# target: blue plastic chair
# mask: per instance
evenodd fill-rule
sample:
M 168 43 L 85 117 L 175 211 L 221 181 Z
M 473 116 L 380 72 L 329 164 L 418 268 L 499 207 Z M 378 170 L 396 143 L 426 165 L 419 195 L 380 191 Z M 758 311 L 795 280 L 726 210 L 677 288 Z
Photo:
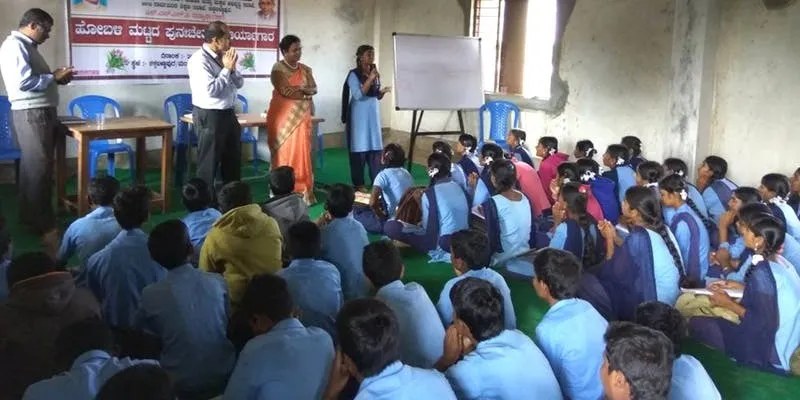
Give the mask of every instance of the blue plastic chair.
M 175 161 L 175 185 L 180 188 L 183 184 L 183 179 L 185 174 L 189 167 L 188 152 L 189 147 L 196 147 L 198 144 L 198 139 L 193 130 L 191 125 L 180 120 L 183 115 L 191 114 L 193 108 L 191 94 L 187 93 L 182 93 L 169 96 L 164 103 L 164 107 L 165 121 L 176 126 L 176 134 L 173 141 L 173 157 Z M 175 118 L 172 117 L 172 109 L 174 109 Z
M 484 112 L 489 112 L 490 124 L 489 138 L 505 149 L 508 147 L 505 142 L 509 128 L 508 124 L 510 115 L 513 113 L 513 123 L 512 128 L 519 128 L 520 110 L 516 104 L 506 101 L 490 101 L 481 106 L 479 113 L 479 124 L 478 135 L 479 147 L 483 145 L 484 141 Z
M 250 143 L 252 148 L 252 152 L 253 174 L 257 176 L 258 167 L 258 163 L 257 144 L 258 140 L 256 135 L 251 132 L 251 128 L 247 127 L 242 130 L 241 138 L 241 142 L 246 143 Z M 237 98 L 241 105 L 241 113 L 247 114 L 249 109 L 249 104 L 247 99 L 242 95 L 238 93 Z
M 15 178 L 18 185 L 19 179 L 21 153 L 20 149 L 15 146 L 11 128 L 11 105 L 7 96 L 0 96 L 0 160 L 4 161 L 13 160 L 15 163 Z
M 112 140 L 99 139 L 89 142 L 90 178 L 96 177 L 97 161 L 101 155 L 106 154 L 108 159 L 107 169 L 109 176 L 115 176 L 115 153 L 127 152 L 130 164 L 131 179 L 135 181 L 135 162 L 134 151 L 132 147 L 118 139 Z M 96 95 L 88 95 L 75 98 L 68 104 L 68 111 L 70 115 L 76 116 L 75 108 L 77 107 L 81 117 L 89 121 L 89 123 L 94 120 L 97 114 L 107 114 L 107 108 L 111 107 L 114 117 L 119 118 L 121 114 L 121 107 L 117 101 L 107 97 Z

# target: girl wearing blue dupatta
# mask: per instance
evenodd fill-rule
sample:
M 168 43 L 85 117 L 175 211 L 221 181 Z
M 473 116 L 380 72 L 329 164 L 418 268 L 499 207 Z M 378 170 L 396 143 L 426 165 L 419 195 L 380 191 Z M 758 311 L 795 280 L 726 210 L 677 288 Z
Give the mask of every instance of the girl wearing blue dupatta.
M 772 216 L 764 216 L 743 227 L 743 234 L 746 246 L 752 251 L 751 265 L 745 274 L 744 284 L 727 280 L 713 283 L 710 287 L 713 293 L 710 297 L 711 305 L 726 308 L 741 317 L 738 325 L 722 318 L 706 317 L 695 317 L 690 320 L 690 331 L 693 337 L 712 347 L 721 350 L 741 364 L 784 375 L 790 369 L 790 357 L 800 344 L 800 275 L 778 254 L 785 238 L 785 230 L 780 221 Z M 743 290 L 743 298 L 737 303 L 726 293 L 725 289 Z
M 462 188 L 451 179 L 451 161 L 443 154 L 435 153 L 428 156 L 428 173 L 431 178 L 430 184 L 421 197 L 421 226 L 409 224 L 398 220 L 388 220 L 384 227 L 384 234 L 392 239 L 407 243 L 416 249 L 429 255 L 432 262 L 450 262 L 449 252 L 450 246 L 450 235 L 455 232 L 469 228 L 468 220 L 470 212 L 469 198 Z
M 383 226 L 388 219 L 396 217 L 396 211 L 402 197 L 414 184 L 414 180 L 410 173 L 403 167 L 406 160 L 403 148 L 395 143 L 390 143 L 383 149 L 381 157 L 381 164 L 383 168 L 374 179 L 370 198 L 369 205 L 355 204 L 353 211 L 353 216 L 370 233 L 379 234 L 383 233 Z
M 553 213 L 555 221 L 552 236 L 544 246 L 568 251 L 581 260 L 584 268 L 588 268 L 597 265 L 603 258 L 603 247 L 600 241 L 596 220 L 587 212 L 588 194 L 589 187 L 576 182 L 564 183 L 560 190 L 558 200 L 555 204 Z
M 443 154 L 451 160 L 451 178 L 457 183 L 467 192 L 468 188 L 465 172 L 462 167 L 457 163 L 453 163 L 453 159 L 454 154 L 452 147 L 447 142 L 441 141 L 435 141 L 432 146 L 432 152 Z
M 480 158 L 477 154 L 477 140 L 473 135 L 467 134 L 461 134 L 456 145 L 455 152 L 461 155 L 461 159 L 457 163 L 461 168 L 466 176 L 468 177 L 474 173 L 479 175 L 482 171 L 482 167 L 480 163 Z
M 741 218 L 742 211 L 746 208 L 756 207 L 756 211 L 767 213 L 771 212 L 767 206 L 762 203 L 759 191 L 751 187 L 737 187 L 733 192 L 728 202 L 728 210 L 720 216 L 719 223 L 710 231 L 711 247 L 718 249 L 711 254 L 712 262 L 707 276 L 716 278 L 721 277 L 722 270 L 718 267 L 730 268 L 737 263 L 731 261 L 736 259 L 740 262 L 748 257 L 740 257 L 745 250 L 744 242 L 735 225 L 737 218 Z
M 687 181 L 686 178 L 688 176 L 689 170 L 687 164 L 682 160 L 678 158 L 668 158 L 663 162 L 664 174 L 666 176 L 674 174 L 679 176 L 684 179 L 687 192 L 689 197 L 697 207 L 700 214 L 705 218 L 709 217 L 707 209 L 702 194 L 695 185 Z
M 506 142 L 513 156 L 518 160 L 526 163 L 532 167 L 534 167 L 533 159 L 529 151 L 525 146 L 527 134 L 524 130 L 515 128 L 510 130 L 507 135 Z
M 640 139 L 635 136 L 624 136 L 620 143 L 628 149 L 629 153 L 629 162 L 632 168 L 636 170 L 641 163 L 647 161 L 642 155 L 642 143 Z
M 632 320 L 636 308 L 641 302 L 656 300 L 673 306 L 680 292 L 679 283 L 682 278 L 682 260 L 673 236 L 663 222 L 661 208 L 657 199 L 650 189 L 642 187 L 632 187 L 627 192 L 622 208 L 624 218 L 631 222 L 630 231 L 624 240 L 618 237 L 616 228 L 609 221 L 600 221 L 598 227 L 605 241 L 606 251 L 606 261 L 582 277 L 579 296 L 588 301 L 608 320 Z
M 599 204 L 603 214 L 604 219 L 615 225 L 618 223 L 620 214 L 620 206 L 616 190 L 616 186 L 614 182 L 606 177 L 600 176 L 599 169 L 599 164 L 594 160 L 586 158 L 576 160 L 580 182 L 590 185 L 593 195 Z
M 642 161 L 635 169 L 635 179 L 637 185 L 650 188 L 654 193 L 660 200 L 659 182 L 664 175 L 663 168 L 659 163 L 652 161 Z
M 504 154 L 503 150 L 499 145 L 492 143 L 485 143 L 481 149 L 481 154 L 480 163 L 483 167 L 479 175 L 473 172 L 468 177 L 468 185 L 473 194 L 472 201 L 472 205 L 481 205 L 488 201 L 490 197 L 499 194 L 491 182 L 490 166 L 496 160 L 500 160 L 504 159 Z
M 659 186 L 661 193 L 661 202 L 664 208 L 665 222 L 675 236 L 684 264 L 684 275 L 686 275 L 689 287 L 705 287 L 705 282 L 709 267 L 710 242 L 708 228 L 712 223 L 701 216 L 694 202 L 690 199 L 683 179 L 677 175 L 670 175 L 660 181 Z M 667 208 L 673 211 L 667 214 Z M 646 164 L 642 163 L 639 168 Z
M 759 191 L 763 200 L 771 208 L 774 215 L 785 224 L 787 234 L 800 241 L 800 221 L 795 211 L 787 202 L 789 197 L 791 184 L 789 178 L 784 175 L 775 173 L 771 173 L 762 177 Z
M 725 177 L 727 173 L 728 165 L 726 161 L 722 158 L 717 156 L 707 156 L 699 168 L 696 186 L 701 192 L 710 217 L 718 226 L 720 217 L 724 212 L 728 210 L 728 202 L 734 189 L 736 189 L 737 185 Z
M 615 192 L 620 205 L 624 202 L 626 191 L 631 187 L 636 186 L 635 171 L 629 163 L 629 151 L 624 145 L 609 145 L 603 157 L 603 165 L 610 169 L 601 175 L 615 183 Z
M 593 159 L 594 155 L 598 152 L 594 147 L 593 141 L 588 140 L 579 140 L 576 145 L 573 155 L 576 160 L 585 159 Z

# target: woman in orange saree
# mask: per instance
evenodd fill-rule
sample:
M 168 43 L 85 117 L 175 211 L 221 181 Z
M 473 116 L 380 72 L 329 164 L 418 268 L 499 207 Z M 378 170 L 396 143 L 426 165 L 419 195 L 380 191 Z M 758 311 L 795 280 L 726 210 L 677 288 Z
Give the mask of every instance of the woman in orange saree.
M 297 36 L 287 35 L 281 41 L 279 45 L 284 59 L 274 64 L 271 73 L 271 82 L 274 88 L 267 115 L 266 125 L 271 156 L 271 168 L 290 165 L 295 171 L 295 192 L 302 194 L 307 204 L 312 204 L 316 202 L 313 190 L 314 183 L 311 144 L 312 124 L 311 120 L 312 108 L 311 98 L 317 91 L 311 68 L 299 62 L 302 52 L 300 40 Z

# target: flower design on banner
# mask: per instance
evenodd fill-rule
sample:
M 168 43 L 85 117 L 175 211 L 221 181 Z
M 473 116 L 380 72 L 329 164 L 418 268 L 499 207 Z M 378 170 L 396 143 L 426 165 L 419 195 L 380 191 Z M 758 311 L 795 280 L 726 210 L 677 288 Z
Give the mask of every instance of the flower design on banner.
M 241 61 L 239 63 L 240 67 L 245 71 L 255 71 L 255 57 L 253 53 L 251 52 L 246 52 L 243 56 Z
M 125 71 L 130 63 L 128 59 L 124 54 L 122 50 L 118 49 L 114 49 L 107 53 L 107 59 L 106 64 L 107 72 L 112 73 L 119 71 Z

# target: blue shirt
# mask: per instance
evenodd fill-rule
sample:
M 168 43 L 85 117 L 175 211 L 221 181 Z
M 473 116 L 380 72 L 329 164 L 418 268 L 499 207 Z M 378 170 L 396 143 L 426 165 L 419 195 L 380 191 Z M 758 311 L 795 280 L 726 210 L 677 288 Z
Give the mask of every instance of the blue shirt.
M 469 192 L 469 188 L 466 175 L 462 167 L 457 163 L 453 162 L 451 165 L 451 179 L 462 187 L 465 192 Z
M 399 279 L 379 288 L 375 297 L 385 302 L 395 313 L 399 324 L 400 358 L 403 363 L 415 367 L 427 369 L 432 368 L 442 355 L 445 330 L 433 304 L 423 287 L 414 282 L 403 284 Z
M 322 247 L 321 258 L 333 264 L 339 271 L 344 298 L 348 300 L 364 297 L 367 292 L 367 287 L 363 272 L 363 249 L 369 242 L 366 230 L 361 223 L 354 219 L 352 214 L 344 218 L 336 218 L 322 228 Z
M 289 318 L 279 322 L 266 333 L 255 337 L 248 342 L 240 354 L 239 359 L 227 385 L 223 398 L 227 400 L 313 399 L 321 399 L 326 387 L 330 369 L 335 355 L 334 346 L 330 336 L 324 330 L 314 327 L 306 327 L 296 318 Z
M 83 217 L 76 219 L 65 231 L 58 253 L 58 259 L 66 263 L 73 255 L 77 254 L 80 267 L 76 280 L 79 285 L 86 285 L 85 264 L 91 256 L 105 247 L 120 233 L 121 229 L 115 218 L 113 208 L 109 207 L 99 207 Z
M 161 363 L 163 367 L 173 378 L 177 387 L 187 391 L 200 390 L 223 383 L 234 366 L 235 360 L 235 349 L 226 336 L 228 319 L 228 302 L 227 286 L 221 275 L 201 271 L 186 263 L 186 265 L 170 270 L 164 280 L 147 286 L 142 293 L 141 306 L 137 315 L 137 326 L 153 333 L 160 337 L 162 344 Z
M 528 336 L 517 330 L 505 330 L 496 336 L 480 342 L 473 351 L 464 356 L 462 360 L 450 367 L 445 373 L 459 399 L 522 399 L 531 396 L 543 399 L 558 400 L 563 398 L 556 378 L 545 356 Z
M 504 303 L 504 320 L 506 329 L 516 329 L 516 318 L 511 298 L 510 290 L 503 276 L 488 267 L 476 270 L 470 270 L 446 282 L 441 292 L 437 306 L 438 311 L 444 326 L 449 326 L 454 321 L 454 312 L 450 297 L 450 292 L 454 285 L 460 281 L 468 277 L 472 277 L 482 279 L 489 282 L 500 292 L 503 297 Z
M 183 217 L 181 221 L 186 225 L 190 240 L 194 248 L 194 263 L 198 260 L 203 243 L 212 226 L 222 214 L 217 209 L 211 208 L 206 208 L 208 209 L 192 212 Z
M 437 208 L 439 219 L 439 236 L 452 234 L 452 233 L 469 228 L 468 220 L 470 212 L 465 193 L 461 187 L 452 181 L 435 184 L 434 189 L 436 194 Z M 422 220 L 423 226 L 427 231 L 427 223 L 430 210 L 430 206 L 427 195 L 423 193 L 422 198 Z
M 69 370 L 51 378 L 40 381 L 28 387 L 22 400 L 57 400 L 61 399 L 78 400 L 93 400 L 98 392 L 105 382 L 117 373 L 131 366 L 142 364 L 158 365 L 158 361 L 150 360 L 132 360 L 128 358 L 116 358 L 101 350 L 92 350 L 79 355 Z
M 378 374 L 364 379 L 361 383 L 357 394 L 354 400 L 455 400 L 456 396 L 444 375 L 438 371 L 421 369 L 405 365 L 398 360 L 386 367 Z
M 597 400 L 603 397 L 603 386 L 598 372 L 602 364 L 605 347 L 604 336 L 608 323 L 588 302 L 580 299 L 563 299 L 553 304 L 536 327 L 536 340 L 549 362 L 558 380 L 565 397 L 576 400 Z
M 800 242 L 800 220 L 792 207 L 784 201 L 780 200 L 781 201 L 773 201 L 773 204 L 776 205 L 783 215 L 783 218 L 777 217 L 785 221 L 786 229 L 786 234 L 791 236 Z
M 674 360 L 673 366 L 671 388 L 669 394 L 669 400 L 689 400 L 693 399 L 714 400 L 720 400 L 721 396 L 713 381 L 701 363 L 695 358 L 689 355 L 682 355 Z
M 549 247 L 559 249 L 565 249 L 568 232 L 568 228 L 566 223 L 562 222 L 557 226 L 549 243 Z M 590 225 L 589 233 L 594 240 L 596 244 L 598 240 L 598 233 L 596 229 L 595 225 Z M 585 229 L 581 228 L 581 239 L 583 242 Z M 581 252 L 580 257 L 583 258 L 583 251 L 584 247 L 581 247 Z
M 690 249 L 692 242 L 697 243 L 698 247 L 698 253 L 700 269 L 700 279 L 705 280 L 709 268 L 710 238 L 707 230 L 699 216 L 691 208 L 688 204 L 684 203 L 664 222 L 670 227 L 674 218 L 680 214 L 689 214 L 696 224 L 699 235 L 698 237 L 693 237 L 690 232 L 689 228 L 685 222 L 680 222 L 673 233 L 684 264 L 684 273 L 688 274 L 687 265 L 690 260 Z
M 413 186 L 414 180 L 410 173 L 402 166 L 397 168 L 385 168 L 378 173 L 373 184 L 381 189 L 382 197 L 387 208 L 386 211 L 390 219 L 396 216 L 397 207 L 402 197 L 409 188 Z
M 492 260 L 492 266 L 506 261 L 530 250 L 529 242 L 531 233 L 532 219 L 532 214 L 531 205 L 528 199 L 523 195 L 519 201 L 513 201 L 502 195 L 499 194 L 492 197 L 496 205 L 500 236 L 500 242 L 503 251 L 500 253 L 494 253 Z
M 377 97 L 364 95 L 361 90 L 361 83 L 355 73 L 351 72 L 348 76 L 347 81 L 350 93 L 349 118 L 350 140 L 350 152 L 380 151 L 383 147 L 382 140 L 381 123 L 379 107 L 379 100 Z
M 711 185 L 710 185 L 703 190 L 702 195 L 710 218 L 719 226 L 719 222 L 720 216 L 726 211 L 728 199 L 720 199 L 716 192 Z M 732 182 L 725 178 L 719 180 L 733 191 L 737 186 Z
M 680 277 L 680 273 L 670 252 L 665 242 L 659 234 L 648 229 L 647 231 L 651 244 L 653 261 L 655 285 L 656 289 L 657 300 L 669 305 L 674 306 L 680 293 L 679 283 Z M 668 230 L 670 238 L 675 246 L 678 247 L 671 232 Z
M 313 326 L 323 329 L 335 339 L 335 323 L 336 317 L 343 303 L 340 274 L 334 265 L 322 260 L 308 259 L 295 259 L 286 268 L 278 272 L 279 276 L 283 277 L 287 282 L 291 296 L 296 306 L 300 308 L 302 312 L 300 319 L 304 326 Z
M 775 334 L 775 346 L 780 362 L 779 367 L 786 371 L 790 371 L 790 359 L 800 345 L 800 277 L 794 268 L 781 257 L 777 257 L 777 261 L 770 261 L 770 267 L 775 280 L 778 306 L 778 328 Z
M 139 307 L 142 290 L 148 285 L 161 280 L 166 276 L 166 270 L 157 263 L 151 259 L 147 244 L 148 235 L 140 229 L 122 230 L 106 247 L 89 258 L 86 269 L 88 286 L 100 301 L 103 319 L 111 326 L 125 328 L 133 326 L 135 315 Z

